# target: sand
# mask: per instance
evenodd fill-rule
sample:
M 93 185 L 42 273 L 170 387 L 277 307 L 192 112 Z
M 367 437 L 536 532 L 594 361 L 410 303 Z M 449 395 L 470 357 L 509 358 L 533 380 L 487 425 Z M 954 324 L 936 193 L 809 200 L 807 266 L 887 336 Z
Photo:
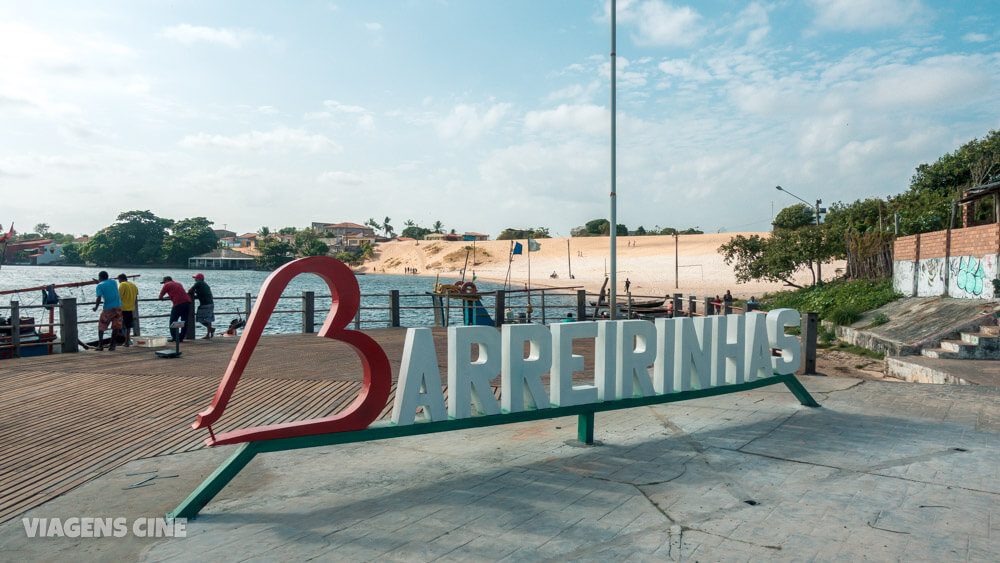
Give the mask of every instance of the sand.
M 630 291 L 634 297 L 661 297 L 669 293 L 681 293 L 700 297 L 724 294 L 728 288 L 736 298 L 742 299 L 790 288 L 781 283 L 757 282 L 737 283 L 732 267 L 725 264 L 717 248 L 738 234 L 746 235 L 767 233 L 726 233 L 678 236 L 676 242 L 677 259 L 675 268 L 675 237 L 667 236 L 617 237 L 617 280 L 619 294 L 623 293 L 625 280 L 631 280 Z M 609 239 L 604 237 L 538 239 L 541 248 L 530 255 L 530 280 L 532 287 L 561 287 L 578 286 L 592 293 L 598 293 L 608 272 L 609 262 Z M 466 247 L 472 248 L 472 242 L 424 241 L 392 241 L 377 244 L 375 259 L 366 263 L 360 271 L 403 275 L 407 267 L 417 269 L 420 275 L 440 275 L 442 280 L 459 280 L 466 258 Z M 470 252 L 467 281 L 474 270 L 478 279 L 503 282 L 507 274 L 510 241 L 475 242 L 475 264 Z M 515 256 L 510 267 L 510 278 L 518 288 L 529 281 L 528 255 L 525 241 L 520 241 L 524 247 L 524 254 Z M 823 277 L 828 280 L 838 276 L 845 263 L 840 261 L 824 265 Z M 793 280 L 800 284 L 811 284 L 812 274 L 806 270 L 798 273 Z M 574 279 L 569 279 L 570 267 Z

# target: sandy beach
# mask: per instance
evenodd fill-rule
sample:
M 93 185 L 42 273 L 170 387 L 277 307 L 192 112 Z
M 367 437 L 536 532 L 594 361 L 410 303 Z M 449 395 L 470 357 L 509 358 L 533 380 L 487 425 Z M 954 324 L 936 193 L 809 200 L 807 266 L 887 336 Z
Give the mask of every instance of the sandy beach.
M 767 233 L 723 233 L 719 234 L 685 235 L 677 237 L 675 258 L 675 237 L 668 236 L 617 237 L 617 280 L 619 293 L 623 292 L 626 278 L 631 281 L 630 290 L 634 297 L 660 297 L 669 293 L 699 296 L 723 295 L 728 288 L 736 298 L 747 298 L 790 288 L 781 283 L 737 283 L 732 267 L 725 264 L 717 248 L 735 236 Z M 539 239 L 540 249 L 530 254 L 530 281 L 532 287 L 557 287 L 580 286 L 592 293 L 598 293 L 609 269 L 609 239 L 605 237 Z M 407 268 L 416 268 L 420 275 L 439 275 L 446 280 L 460 278 L 470 242 L 428 241 L 393 241 L 377 244 L 375 259 L 366 263 L 362 271 L 403 275 Z M 503 282 L 507 275 L 510 241 L 475 242 L 475 260 L 470 252 L 467 281 L 473 270 L 479 279 Z M 510 266 L 510 279 L 521 288 L 529 279 L 529 258 L 525 241 L 520 241 L 524 247 L 524 254 L 515 256 Z M 839 261 L 824 265 L 823 276 L 827 280 L 836 277 L 845 264 Z M 803 285 L 811 283 L 811 273 L 806 269 L 793 279 Z

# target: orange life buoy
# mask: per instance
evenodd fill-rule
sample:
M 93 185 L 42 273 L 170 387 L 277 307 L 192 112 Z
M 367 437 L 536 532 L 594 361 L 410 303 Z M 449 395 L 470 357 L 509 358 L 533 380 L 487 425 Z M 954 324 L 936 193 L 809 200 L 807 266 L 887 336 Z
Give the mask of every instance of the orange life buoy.
M 465 282 L 461 284 L 461 289 L 462 293 L 469 294 L 473 294 L 477 293 L 476 285 L 472 282 Z

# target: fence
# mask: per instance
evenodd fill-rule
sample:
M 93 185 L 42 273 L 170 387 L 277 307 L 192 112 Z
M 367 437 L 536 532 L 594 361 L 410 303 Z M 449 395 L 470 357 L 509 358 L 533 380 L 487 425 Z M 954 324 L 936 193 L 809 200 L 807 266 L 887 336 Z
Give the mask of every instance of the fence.
M 462 324 L 463 304 L 478 300 L 486 311 L 491 311 L 496 326 L 513 323 L 536 322 L 545 323 L 610 318 L 610 305 L 602 300 L 603 296 L 588 293 L 583 290 L 541 288 L 528 290 L 499 290 L 490 292 L 462 294 L 461 298 L 445 297 L 435 294 L 401 294 L 397 289 L 385 294 L 362 294 L 362 304 L 353 322 L 356 330 L 368 328 Z M 0 326 L 0 358 L 44 354 L 77 352 L 80 344 L 81 325 L 97 324 L 97 319 L 80 320 L 79 307 L 94 306 L 94 302 L 79 302 L 74 298 L 62 298 L 55 308 L 43 305 L 21 306 L 18 301 L 11 301 L 8 307 L 10 319 Z M 738 308 L 710 297 L 685 296 L 679 293 L 662 297 L 627 294 L 617 308 L 617 318 L 649 320 L 661 316 L 692 317 L 749 312 L 757 308 L 749 303 Z M 318 295 L 312 291 L 305 291 L 299 296 L 282 296 L 281 301 L 298 301 L 300 308 L 283 308 L 273 311 L 274 315 L 300 315 L 302 333 L 313 333 L 317 330 L 316 314 L 325 315 L 332 295 Z M 247 292 L 244 296 L 215 296 L 216 308 L 222 303 L 237 303 L 232 310 L 217 310 L 214 315 L 248 315 L 254 306 L 255 296 Z M 141 315 L 143 304 L 162 303 L 164 307 L 170 303 L 155 299 L 139 299 L 134 316 L 136 337 L 141 335 L 141 322 L 169 318 L 169 313 Z M 37 324 L 32 317 L 21 317 L 22 313 L 33 309 L 48 310 L 49 323 Z M 185 338 L 195 338 L 195 307 L 190 308 Z M 815 334 L 813 334 L 812 353 L 802 356 L 815 362 Z M 803 327 L 809 324 L 804 312 Z M 284 329 L 291 326 L 285 321 Z

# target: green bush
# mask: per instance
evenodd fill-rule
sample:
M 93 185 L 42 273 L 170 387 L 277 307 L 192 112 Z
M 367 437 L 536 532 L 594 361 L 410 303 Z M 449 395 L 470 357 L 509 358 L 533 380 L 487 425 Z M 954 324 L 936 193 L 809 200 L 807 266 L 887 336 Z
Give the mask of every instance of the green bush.
M 829 329 L 824 325 L 820 325 L 818 332 L 818 339 L 821 344 L 828 346 L 832 344 L 836 339 L 836 334 L 834 330 Z
M 832 315 L 835 310 L 847 308 L 860 314 L 865 311 L 872 310 L 903 296 L 894 290 L 890 279 L 883 280 L 864 280 L 850 281 L 838 280 L 798 290 L 781 292 L 767 295 L 760 300 L 762 311 L 777 308 L 791 308 L 804 312 L 817 312 L 820 319 L 833 320 Z
M 889 318 L 885 314 L 881 313 L 878 313 L 874 315 L 872 322 L 868 326 L 868 328 L 872 328 L 883 325 L 889 322 Z
M 851 325 L 862 317 L 863 311 L 856 306 L 844 304 L 830 312 L 830 320 L 838 325 L 843 326 Z

